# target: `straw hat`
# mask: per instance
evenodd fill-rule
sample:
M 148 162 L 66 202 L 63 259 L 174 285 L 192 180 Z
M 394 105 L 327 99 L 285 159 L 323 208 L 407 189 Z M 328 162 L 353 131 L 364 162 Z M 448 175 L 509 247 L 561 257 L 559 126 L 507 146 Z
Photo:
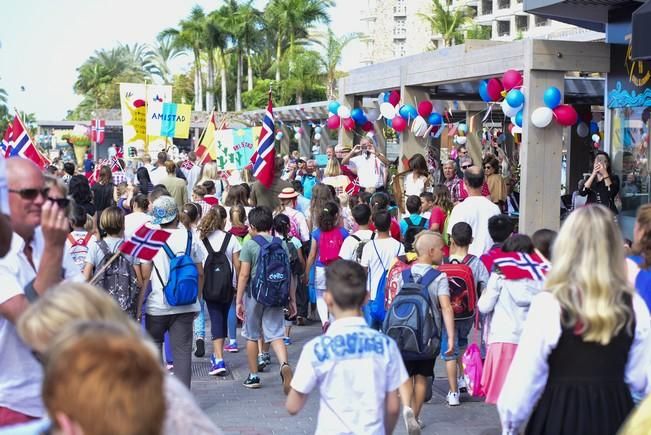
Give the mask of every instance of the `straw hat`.
M 291 187 L 285 187 L 278 196 L 279 199 L 293 199 L 299 196 L 299 194 Z

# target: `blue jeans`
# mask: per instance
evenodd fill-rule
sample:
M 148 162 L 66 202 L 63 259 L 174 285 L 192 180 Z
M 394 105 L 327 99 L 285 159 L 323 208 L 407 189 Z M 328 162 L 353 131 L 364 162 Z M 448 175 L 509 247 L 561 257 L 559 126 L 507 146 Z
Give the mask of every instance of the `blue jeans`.
M 228 315 L 228 323 L 227 327 L 228 331 L 228 338 L 232 340 L 237 340 L 237 328 L 236 305 L 235 298 L 234 298 L 229 310 Z
M 205 302 L 203 298 L 199 300 L 200 304 L 200 309 L 198 315 L 194 320 L 193 328 L 194 330 L 194 335 L 195 339 L 205 339 Z

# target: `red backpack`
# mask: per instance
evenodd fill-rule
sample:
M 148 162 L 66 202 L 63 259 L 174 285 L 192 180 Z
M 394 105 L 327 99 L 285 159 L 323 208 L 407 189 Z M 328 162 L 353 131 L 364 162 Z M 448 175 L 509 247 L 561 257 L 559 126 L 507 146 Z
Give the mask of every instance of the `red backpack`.
M 475 314 L 477 300 L 477 296 L 474 277 L 471 268 L 467 265 L 474 256 L 469 254 L 460 262 L 457 260 L 444 259 L 444 262 L 438 268 L 439 271 L 445 273 L 448 279 L 451 303 L 454 313 L 456 319 L 465 319 L 473 317 Z
M 340 258 L 339 254 L 344 238 L 341 229 L 338 227 L 328 231 L 321 231 L 318 242 L 319 257 L 319 261 L 326 266 Z

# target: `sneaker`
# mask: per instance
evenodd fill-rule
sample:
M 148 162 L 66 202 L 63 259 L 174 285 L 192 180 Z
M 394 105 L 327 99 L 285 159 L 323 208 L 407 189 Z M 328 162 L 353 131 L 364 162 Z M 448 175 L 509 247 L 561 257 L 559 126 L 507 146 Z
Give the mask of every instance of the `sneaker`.
M 200 358 L 205 356 L 205 343 L 203 338 L 197 338 L 195 342 L 196 345 L 196 349 L 194 354 L 196 358 L 197 357 Z
M 421 428 L 415 416 L 412 408 L 405 406 L 403 409 L 403 418 L 406 425 L 408 435 L 421 435 Z
M 217 362 L 215 357 L 212 354 L 210 357 L 211 364 L 211 368 L 209 372 L 209 375 L 216 375 L 221 376 L 225 375 L 227 370 L 226 369 L 224 360 L 221 360 Z
M 257 389 L 261 386 L 259 377 L 258 376 L 254 376 L 250 373 L 243 383 L 243 386 L 247 388 L 253 389 Z
M 459 392 L 449 392 L 447 395 L 447 401 L 449 406 L 458 406 L 460 405 Z
M 284 337 L 284 339 L 283 340 L 285 345 L 288 346 L 292 344 L 292 341 L 290 337 Z
M 239 348 L 238 347 L 237 342 L 233 342 L 235 343 L 230 343 L 224 346 L 224 351 L 230 352 L 231 353 L 235 353 L 239 352 Z
M 267 363 L 265 358 L 263 354 L 259 354 L 257 358 L 258 371 L 261 372 L 263 372 L 265 367 L 267 366 Z
M 283 391 L 285 395 L 288 395 L 291 388 L 291 383 L 293 376 L 293 372 L 291 368 L 288 363 L 283 363 L 280 370 L 280 375 L 283 386 Z
M 271 364 L 271 357 L 269 352 L 265 352 L 262 354 L 264 359 L 265 365 L 266 366 L 272 365 Z
M 468 392 L 467 388 L 467 384 L 464 377 L 462 376 L 457 379 L 458 388 L 460 393 L 466 393 Z

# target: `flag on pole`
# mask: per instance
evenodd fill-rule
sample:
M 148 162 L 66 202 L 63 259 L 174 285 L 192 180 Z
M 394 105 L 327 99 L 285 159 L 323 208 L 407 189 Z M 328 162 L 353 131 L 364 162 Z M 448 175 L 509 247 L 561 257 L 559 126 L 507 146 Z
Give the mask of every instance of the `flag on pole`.
M 104 143 L 105 133 L 105 127 L 106 121 L 99 119 L 93 119 L 91 122 L 91 140 L 99 144 Z
M 8 124 L 7 128 L 4 134 L 2 141 L 0 145 L 1 149 L 0 153 L 2 158 L 6 158 L 10 156 L 13 147 L 11 143 L 12 137 L 12 124 Z
M 12 148 L 10 154 L 11 157 L 17 156 L 31 160 L 42 169 L 44 169 L 46 165 L 50 164 L 49 160 L 41 154 L 34 144 L 22 122 L 18 114 L 16 114 L 13 121 L 12 126 L 11 136 L 9 139 L 9 144 Z
M 215 143 L 215 136 L 217 128 L 215 120 L 215 114 L 213 110 L 209 119 L 199 143 L 195 151 L 199 162 L 208 161 L 215 161 L 217 154 Z
M 253 176 L 262 183 L 265 187 L 270 188 L 273 182 L 274 172 L 275 150 L 274 145 L 275 137 L 275 130 L 272 101 L 270 91 L 267 109 L 263 120 L 263 124 L 257 149 L 251 158 L 253 165 Z
M 125 241 L 119 248 L 121 252 L 136 258 L 147 261 L 152 261 L 152 260 L 160 249 L 166 244 L 166 240 L 170 237 L 171 233 L 164 230 L 148 228 L 144 223 L 131 237 L 130 239 Z

